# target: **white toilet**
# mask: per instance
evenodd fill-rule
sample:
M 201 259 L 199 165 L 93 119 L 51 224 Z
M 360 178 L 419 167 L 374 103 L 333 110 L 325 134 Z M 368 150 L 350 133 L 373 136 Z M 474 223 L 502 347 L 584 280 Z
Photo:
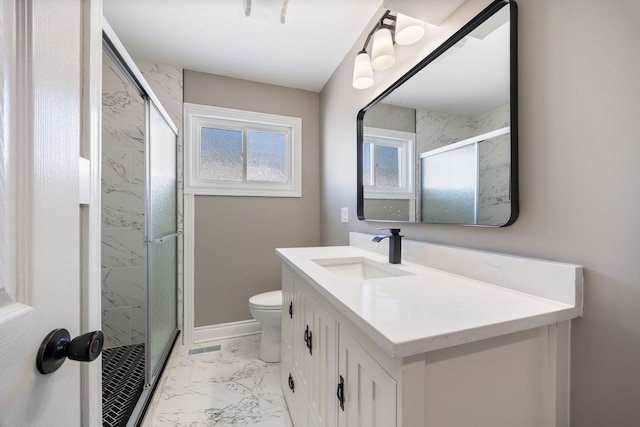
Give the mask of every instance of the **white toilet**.
M 282 296 L 282 291 L 278 290 L 255 295 L 249 299 L 250 311 L 252 315 L 263 327 L 261 339 L 259 355 L 260 359 L 266 362 L 280 362 L 280 340 L 281 322 Z

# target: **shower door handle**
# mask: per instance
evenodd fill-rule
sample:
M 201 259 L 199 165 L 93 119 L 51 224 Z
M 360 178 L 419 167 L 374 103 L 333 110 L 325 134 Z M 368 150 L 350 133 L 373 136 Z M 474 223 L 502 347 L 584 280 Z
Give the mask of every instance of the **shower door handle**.
M 148 240 L 147 242 L 151 244 L 160 243 L 162 243 L 173 238 L 177 237 L 182 233 L 178 232 L 177 233 L 173 233 L 168 235 L 162 236 L 164 237 Z
M 54 329 L 45 338 L 39 348 L 36 363 L 39 372 L 44 375 L 55 372 L 64 362 L 67 358 L 78 361 L 90 362 L 94 360 L 100 355 L 104 342 L 104 334 L 99 330 L 83 334 L 71 340 L 69 332 L 65 329 Z

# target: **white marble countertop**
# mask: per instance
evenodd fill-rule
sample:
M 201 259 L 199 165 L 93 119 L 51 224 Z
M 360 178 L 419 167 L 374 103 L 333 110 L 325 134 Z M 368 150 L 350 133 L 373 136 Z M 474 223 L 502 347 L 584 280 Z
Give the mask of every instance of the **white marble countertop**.
M 576 317 L 582 312 L 576 306 L 501 286 L 473 279 L 411 262 L 404 261 L 394 266 L 413 275 L 365 280 L 346 279 L 336 275 L 313 261 L 322 258 L 364 257 L 383 263 L 389 262 L 386 256 L 352 246 L 335 247 L 285 248 L 276 250 L 279 256 L 298 273 L 302 275 L 313 287 L 369 337 L 393 357 L 400 358 L 563 321 Z M 553 286 L 553 283 L 540 283 L 540 286 Z

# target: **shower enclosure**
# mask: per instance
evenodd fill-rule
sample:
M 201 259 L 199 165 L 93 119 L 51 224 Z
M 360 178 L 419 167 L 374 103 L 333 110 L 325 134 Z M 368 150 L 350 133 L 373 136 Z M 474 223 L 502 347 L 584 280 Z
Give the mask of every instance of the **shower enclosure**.
M 107 27 L 103 40 L 102 163 L 102 329 L 105 335 L 105 348 L 103 352 L 103 426 L 118 426 L 135 425 L 141 419 L 157 380 L 177 336 L 177 183 L 176 156 L 177 130 L 115 35 Z

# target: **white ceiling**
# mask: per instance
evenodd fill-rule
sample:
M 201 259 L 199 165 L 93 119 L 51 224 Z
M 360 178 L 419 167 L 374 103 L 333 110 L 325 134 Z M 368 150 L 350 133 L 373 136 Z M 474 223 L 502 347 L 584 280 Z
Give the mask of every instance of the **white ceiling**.
M 176 65 L 192 70 L 319 92 L 341 62 L 382 4 L 382 0 L 289 0 L 285 24 L 281 25 L 249 19 L 244 16 L 243 0 L 104 0 L 104 15 L 132 57 L 164 64 Z

